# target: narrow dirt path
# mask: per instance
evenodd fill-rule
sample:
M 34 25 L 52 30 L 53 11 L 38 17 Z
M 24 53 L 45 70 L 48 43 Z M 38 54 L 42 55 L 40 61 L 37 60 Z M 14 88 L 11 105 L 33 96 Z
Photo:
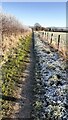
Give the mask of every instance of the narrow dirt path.
M 19 119 L 20 117 L 23 118 L 31 118 L 32 102 L 32 81 L 34 80 L 33 76 L 34 72 L 33 74 L 34 65 L 33 61 L 34 63 L 33 58 L 33 54 L 32 50 L 33 52 L 32 47 L 31 45 L 31 50 L 29 51 L 31 51 L 29 55 L 31 55 L 29 57 L 30 61 L 31 62 L 27 63 L 27 67 L 23 74 L 25 76 L 23 77 L 24 83 L 22 87 L 22 93 L 21 94 L 22 98 L 24 98 L 22 102 L 23 102 L 23 105 L 20 110 L 17 116 L 18 116 Z

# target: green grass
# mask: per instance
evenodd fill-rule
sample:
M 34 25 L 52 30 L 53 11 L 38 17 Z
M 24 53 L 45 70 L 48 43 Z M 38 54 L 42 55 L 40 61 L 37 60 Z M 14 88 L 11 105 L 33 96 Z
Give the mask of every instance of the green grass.
M 2 94 L 5 96 L 9 96 L 17 98 L 15 97 L 17 97 L 17 93 L 16 93 L 18 88 L 18 84 L 22 82 L 21 80 L 20 82 L 20 77 L 21 77 L 24 70 L 26 66 L 25 59 L 28 61 L 28 55 L 30 51 L 31 38 L 31 34 L 29 37 L 27 35 L 25 39 L 26 40 L 20 39 L 17 47 L 15 48 L 10 49 L 10 53 L 9 53 L 7 62 L 3 64 L 2 69 L 1 67 L 2 77 L 2 81 L 1 79 L 2 83 Z M 5 116 L 9 115 L 11 112 L 12 108 L 11 105 L 12 107 L 12 102 L 6 101 L 7 100 L 2 100 L 2 111 L 1 111 L 3 115 L 4 116 Z M 8 113 L 9 110 L 9 114 Z

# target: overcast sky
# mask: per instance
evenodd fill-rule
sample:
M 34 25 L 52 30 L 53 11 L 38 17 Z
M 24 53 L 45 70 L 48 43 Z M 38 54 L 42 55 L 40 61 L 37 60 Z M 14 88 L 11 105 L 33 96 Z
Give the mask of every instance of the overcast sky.
M 3 2 L 2 5 L 3 11 L 6 13 L 12 14 L 12 15 L 16 16 L 17 20 L 18 19 L 26 25 L 33 25 L 38 22 L 39 23 L 43 26 L 47 27 L 48 25 L 48 27 L 52 26 L 59 27 L 65 27 L 66 25 L 66 3 L 64 2 Z

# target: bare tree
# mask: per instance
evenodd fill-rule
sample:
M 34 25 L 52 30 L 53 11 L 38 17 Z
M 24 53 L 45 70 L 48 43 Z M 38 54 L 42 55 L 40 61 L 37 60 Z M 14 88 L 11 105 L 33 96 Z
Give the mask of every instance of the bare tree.
M 14 46 L 15 44 L 15 47 L 19 38 L 20 35 L 20 38 L 23 34 L 23 36 L 30 33 L 31 31 L 31 29 L 29 27 L 25 26 L 21 23 L 13 16 L 8 14 L 0 13 L 0 48 L 2 48 L 2 51 L 5 52 L 9 50 L 9 48 Z
M 31 30 L 27 27 L 23 27 L 25 26 L 19 22 L 15 17 L 8 14 L 0 13 L 0 24 L 2 24 L 0 27 L 0 31 L 2 28 L 2 34 L 6 34 L 4 33 L 8 34 L 17 33 L 15 34 L 20 33 L 21 33 Z

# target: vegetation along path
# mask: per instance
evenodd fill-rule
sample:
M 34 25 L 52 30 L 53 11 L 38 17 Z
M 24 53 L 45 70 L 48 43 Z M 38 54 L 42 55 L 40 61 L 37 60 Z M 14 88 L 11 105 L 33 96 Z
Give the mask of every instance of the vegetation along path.
M 17 98 L 18 98 L 15 103 L 13 107 L 13 112 L 10 116 L 10 118 L 13 118 L 17 120 L 20 118 L 29 120 L 30 118 L 34 120 L 43 120 L 43 118 L 46 120 L 59 120 L 63 119 L 64 120 L 68 120 L 67 111 L 68 102 L 66 101 L 68 100 L 67 91 L 68 90 L 66 78 L 66 63 L 64 59 L 64 58 L 59 55 L 58 51 L 56 51 L 51 47 L 49 45 L 47 41 L 43 41 L 39 38 L 37 33 L 33 33 L 33 35 L 31 39 L 31 43 L 28 48 L 26 47 L 25 51 L 28 51 L 24 60 L 25 68 L 23 71 L 21 68 L 21 77 L 17 79 L 21 79 L 18 81 L 18 85 Z M 20 71 L 20 68 L 23 67 L 23 63 L 21 67 L 17 70 Z M 27 46 L 26 44 L 25 46 Z
M 16 104 L 14 108 L 15 108 L 14 116 L 12 113 L 11 118 L 16 118 L 16 120 L 19 118 L 23 118 L 21 119 L 26 118 L 27 119 L 32 117 L 31 113 L 32 114 L 33 107 L 32 109 L 33 101 L 33 96 L 34 98 L 33 91 L 34 77 L 35 62 L 35 59 L 33 51 L 33 38 L 31 38 L 31 43 L 29 53 L 27 56 L 28 58 L 28 60 L 25 59 L 26 68 L 23 72 L 22 76 L 22 80 L 21 89 L 19 89 L 18 94 L 19 98 L 20 98 L 18 102 Z
M 33 71 L 32 71 L 34 66 L 32 65 L 34 65 L 32 57 L 33 56 L 32 51 L 33 51 L 32 49 L 31 34 L 30 36 L 26 36 L 25 39 L 20 39 L 19 43 L 17 47 L 18 48 L 12 49 L 12 50 L 10 54 L 7 59 L 6 64 L 5 62 L 3 66 L 2 67 L 3 76 L 2 78 L 4 82 L 3 81 L 2 88 L 2 101 L 1 99 L 2 104 L 2 108 L 3 108 L 1 112 L 2 116 L 2 119 L 7 118 L 5 119 L 16 118 L 30 118 L 31 111 L 32 107 L 32 83 L 33 79 L 32 81 L 34 74 L 33 76 Z

